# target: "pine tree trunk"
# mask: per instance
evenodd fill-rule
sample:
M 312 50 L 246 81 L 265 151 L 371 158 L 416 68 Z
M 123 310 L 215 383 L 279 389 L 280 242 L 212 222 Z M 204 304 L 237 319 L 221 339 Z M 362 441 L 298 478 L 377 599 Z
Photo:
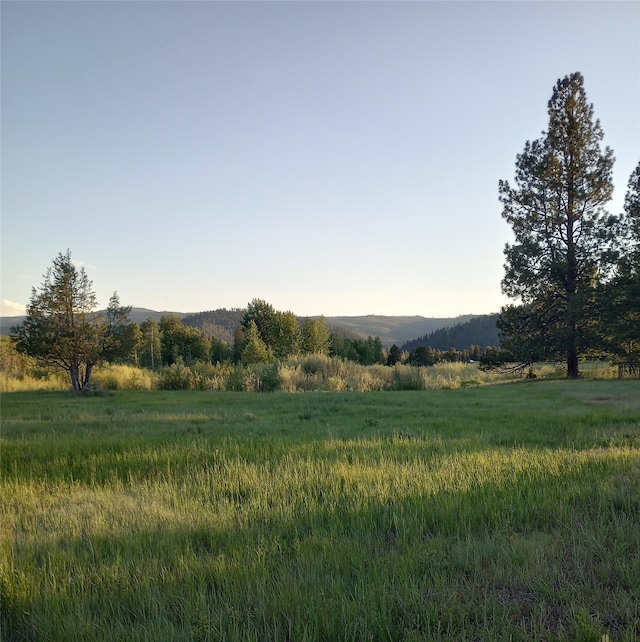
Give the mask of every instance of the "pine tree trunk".
M 567 355 L 567 378 L 579 378 L 579 366 L 577 350 L 573 349 L 570 349 Z

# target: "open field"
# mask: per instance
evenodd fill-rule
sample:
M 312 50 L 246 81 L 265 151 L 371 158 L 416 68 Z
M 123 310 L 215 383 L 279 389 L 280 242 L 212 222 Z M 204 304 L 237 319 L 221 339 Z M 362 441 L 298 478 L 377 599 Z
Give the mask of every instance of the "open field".
M 539 381 L 461 389 L 406 392 L 272 394 L 126 391 L 85 398 L 59 392 L 3 394 L 0 472 L 0 574 L 2 641 L 168 641 L 515 640 L 637 641 L 640 637 L 640 381 L 606 381 Z

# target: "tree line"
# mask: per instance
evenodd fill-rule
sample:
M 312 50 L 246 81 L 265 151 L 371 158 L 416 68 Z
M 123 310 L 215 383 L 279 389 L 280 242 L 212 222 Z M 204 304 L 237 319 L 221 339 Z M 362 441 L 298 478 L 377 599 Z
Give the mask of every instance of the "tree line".
M 113 294 L 104 313 L 95 313 L 96 297 L 84 268 L 75 266 L 69 250 L 54 259 L 39 289 L 33 288 L 25 319 L 21 325 L 12 328 L 11 337 L 18 353 L 34 357 L 40 365 L 66 371 L 74 391 L 84 391 L 90 386 L 92 370 L 102 363 L 128 363 L 152 369 L 179 364 L 186 367 L 199 363 L 240 363 L 244 365 L 267 363 L 310 354 L 342 357 L 365 365 L 384 363 L 386 356 L 379 338 L 349 338 L 337 331 L 331 331 L 324 318 L 307 318 L 300 320 L 294 313 L 275 310 L 272 305 L 258 298 L 251 301 L 233 335 L 232 343 L 207 335 L 201 330 L 185 324 L 178 315 L 165 315 L 158 322 L 151 318 L 139 324 L 129 321 L 130 307 L 120 305 L 117 293 Z
M 246 310 L 232 311 L 239 321 L 230 343 L 187 324 L 204 320 L 167 314 L 158 321 L 150 318 L 139 324 L 129 321 L 130 307 L 120 305 L 118 294 L 114 292 L 104 313 L 95 313 L 96 301 L 91 282 L 82 267 L 77 268 L 69 251 L 54 258 L 39 289 L 33 288 L 24 323 L 12 329 L 11 337 L 18 353 L 31 356 L 42 366 L 65 371 L 74 390 L 80 392 L 89 388 L 93 369 L 102 363 L 129 364 L 153 370 L 175 366 L 189 368 L 204 364 L 268 364 L 309 355 L 335 357 L 362 365 L 387 365 L 406 364 L 418 366 L 432 365 L 444 361 L 478 360 L 483 352 L 477 345 L 461 352 L 451 348 L 446 352 L 420 346 L 413 351 L 401 350 L 395 345 L 386 351 L 379 337 L 356 337 L 347 332 L 330 328 L 324 318 L 299 318 L 293 312 L 276 310 L 270 303 L 260 299 L 251 300 Z M 229 324 L 227 310 L 218 313 L 218 321 Z M 204 312 L 206 322 L 217 315 Z
M 72 387 L 79 392 L 89 387 L 93 367 L 103 362 L 132 362 L 146 368 L 203 362 L 267 363 L 307 354 L 334 356 L 366 365 L 407 363 L 422 366 L 444 361 L 479 360 L 487 367 L 525 367 L 540 361 L 565 361 L 567 377 L 578 377 L 580 360 L 591 356 L 640 360 L 640 162 L 629 179 L 623 213 L 611 214 L 604 208 L 612 194 L 613 151 L 600 148 L 604 133 L 585 94 L 583 75 L 577 72 L 557 81 L 548 104 L 549 126 L 540 139 L 525 143 L 524 151 L 516 157 L 515 182 L 499 181 L 499 197 L 503 207 L 502 216 L 513 228 L 514 241 L 505 246 L 505 271 L 501 290 L 517 302 L 503 307 L 496 320 L 490 316 L 474 323 L 498 326 L 499 347 L 472 345 L 463 346 L 471 324 L 438 331 L 385 352 L 379 337 L 355 338 L 329 328 L 324 318 L 299 319 L 293 312 L 276 310 L 260 298 L 250 302 L 235 330 L 214 316 L 207 319 L 209 336 L 172 315 L 138 324 L 129 322 L 130 308 L 121 306 L 115 292 L 104 314 L 95 314 L 96 298 L 84 269 L 75 267 L 69 251 L 54 258 L 39 290 L 33 289 L 24 322 L 11 330 L 17 351 L 36 358 L 41 364 L 67 371 Z M 229 340 L 215 338 L 221 329 Z

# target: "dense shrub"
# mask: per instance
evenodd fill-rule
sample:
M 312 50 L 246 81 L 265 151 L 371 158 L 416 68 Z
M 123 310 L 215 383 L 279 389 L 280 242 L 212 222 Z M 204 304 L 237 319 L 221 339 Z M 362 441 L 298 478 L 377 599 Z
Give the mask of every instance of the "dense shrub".
M 424 390 L 426 386 L 426 381 L 424 375 L 424 369 L 417 367 L 400 365 L 396 365 L 393 369 L 391 388 L 394 390 Z
M 159 372 L 159 380 L 158 385 L 159 389 L 168 390 L 189 390 L 195 387 L 196 378 L 190 368 L 186 366 L 183 363 L 179 362 L 171 365 L 172 366 L 162 368 Z
M 94 372 L 93 379 L 97 385 L 109 390 L 151 390 L 158 387 L 157 376 L 152 371 L 132 366 L 124 365 L 107 364 Z
M 239 363 L 228 370 L 225 380 L 226 390 L 240 392 L 248 390 L 249 380 L 249 369 Z
M 274 392 L 280 390 L 282 382 L 280 375 L 280 365 L 275 361 L 274 363 L 263 366 L 259 368 L 257 373 L 260 380 L 259 388 L 261 392 Z

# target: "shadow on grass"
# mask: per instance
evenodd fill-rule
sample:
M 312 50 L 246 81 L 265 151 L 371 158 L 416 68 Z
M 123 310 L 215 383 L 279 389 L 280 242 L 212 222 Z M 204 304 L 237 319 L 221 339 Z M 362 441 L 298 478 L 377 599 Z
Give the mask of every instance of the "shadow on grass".
M 623 475 L 594 461 L 532 481 L 525 471 L 506 485 L 478 484 L 463 492 L 441 492 L 355 506 L 347 494 L 322 501 L 318 495 L 305 511 L 303 497 L 291 516 L 252 512 L 250 495 L 233 504 L 237 519 L 232 527 L 216 524 L 214 514 L 192 514 L 178 526 L 160 519 L 127 535 L 86 533 L 75 537 L 66 535 L 21 554 L 2 578 L 2 632 L 6 642 L 93 640 L 227 640 L 601 640 L 606 633 L 616 642 L 636 640 L 640 632 L 638 608 L 640 486 Z

